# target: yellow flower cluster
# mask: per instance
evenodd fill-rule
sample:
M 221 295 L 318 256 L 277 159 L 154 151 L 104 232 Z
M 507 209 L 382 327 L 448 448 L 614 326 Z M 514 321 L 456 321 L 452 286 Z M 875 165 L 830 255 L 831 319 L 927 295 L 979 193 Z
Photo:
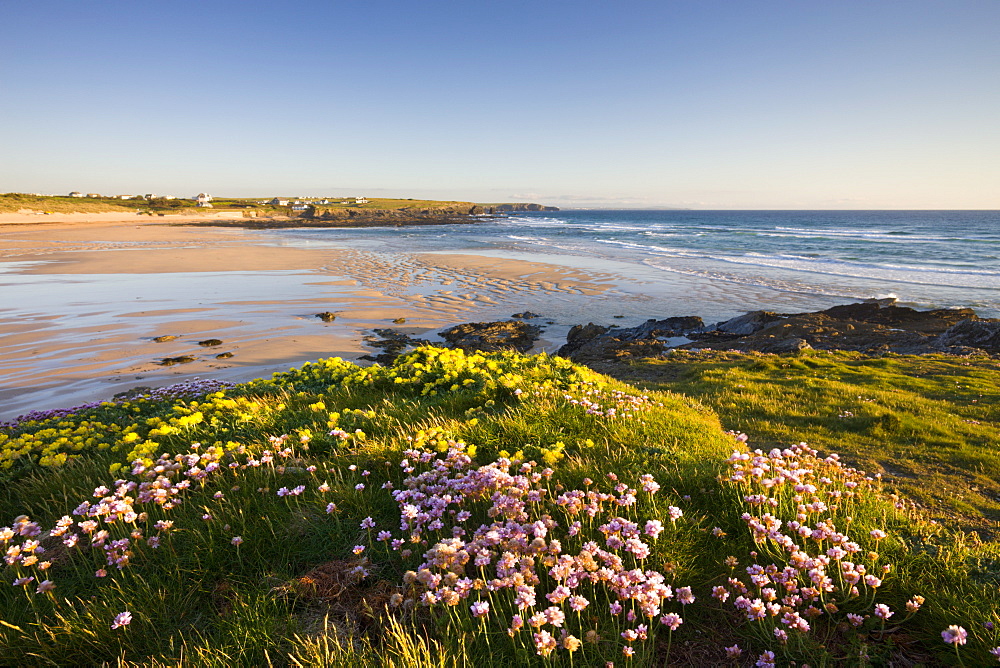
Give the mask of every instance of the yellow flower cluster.
M 575 366 L 567 360 L 540 355 L 530 357 L 511 352 L 466 354 L 463 350 L 422 347 L 402 357 L 392 367 L 359 367 L 340 358 L 322 359 L 284 373 L 275 374 L 271 384 L 284 389 L 321 391 L 332 386 L 383 386 L 387 389 L 413 388 L 418 395 L 431 397 L 450 393 L 467 392 L 474 396 L 491 395 L 502 389 L 512 392 L 516 389 L 545 388 L 571 389 L 586 381 L 595 379 L 597 375 Z M 309 406 L 310 410 L 321 411 L 320 402 Z
M 119 404 L 103 403 L 96 411 L 50 419 L 22 423 L 11 433 L 0 433 L 0 472 L 34 464 L 47 467 L 57 467 L 87 452 L 105 450 L 124 453 L 122 461 L 127 464 L 139 459 L 149 463 L 164 449 L 187 447 L 192 441 L 203 440 L 228 450 L 239 446 L 230 440 L 224 443 L 220 438 L 233 436 L 241 424 L 260 421 L 261 414 L 280 410 L 281 405 L 272 406 L 257 398 L 247 397 L 228 398 L 222 391 L 206 396 L 203 402 L 176 400 L 176 404 L 161 402 L 159 406 L 144 399 Z M 161 414 L 143 419 L 139 415 L 149 414 L 150 408 L 158 408 Z
M 71 459 L 76 457 L 79 452 L 92 449 L 107 449 L 116 442 L 120 429 L 118 425 L 86 420 L 78 422 L 63 419 L 56 423 L 34 431 L 27 430 L 15 435 L 0 434 L 0 471 L 12 469 L 15 464 L 26 463 L 35 461 L 44 466 L 61 466 Z

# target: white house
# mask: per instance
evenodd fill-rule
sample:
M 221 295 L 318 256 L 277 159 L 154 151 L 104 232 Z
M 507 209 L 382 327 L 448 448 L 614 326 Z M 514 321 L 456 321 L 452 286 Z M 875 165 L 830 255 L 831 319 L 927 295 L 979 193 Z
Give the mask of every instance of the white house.
M 296 204 L 291 207 L 291 210 L 296 211 L 304 211 L 310 209 L 309 205 L 305 204 Z
M 82 193 L 78 191 L 71 191 L 68 196 L 70 197 L 79 198 L 84 197 L 83 193 Z
M 270 205 L 283 206 L 289 206 L 289 200 L 276 197 L 269 201 Z
M 368 202 L 367 198 L 363 197 L 356 197 L 355 200 L 355 204 L 367 204 Z

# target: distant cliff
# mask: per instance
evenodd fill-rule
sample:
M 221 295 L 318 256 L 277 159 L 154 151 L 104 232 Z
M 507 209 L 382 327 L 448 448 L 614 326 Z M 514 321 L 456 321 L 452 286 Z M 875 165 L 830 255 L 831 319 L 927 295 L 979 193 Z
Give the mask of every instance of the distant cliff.
M 216 222 L 203 221 L 197 224 L 216 226 L 220 225 L 259 228 L 304 227 L 357 227 L 470 224 L 482 221 L 484 216 L 521 211 L 558 211 L 557 207 L 548 207 L 537 204 L 522 203 L 484 204 L 461 203 L 438 206 L 420 206 L 392 208 L 336 207 L 310 206 L 304 210 L 277 214 L 270 212 L 265 213 L 250 209 L 244 210 L 242 219 Z

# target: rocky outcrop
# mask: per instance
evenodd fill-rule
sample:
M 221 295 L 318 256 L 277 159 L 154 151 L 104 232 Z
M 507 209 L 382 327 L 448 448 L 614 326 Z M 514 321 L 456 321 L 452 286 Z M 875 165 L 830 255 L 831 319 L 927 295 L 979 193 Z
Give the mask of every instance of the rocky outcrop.
M 531 349 L 541 332 L 539 327 L 520 321 L 500 321 L 483 323 L 464 323 L 439 332 L 450 347 L 462 349 L 467 352 L 481 351 L 488 352 L 507 350 L 526 352 Z
M 981 349 L 995 354 L 1000 352 L 1000 320 L 988 320 L 968 319 L 955 324 L 940 336 L 937 341 L 939 345 L 946 348 L 961 347 Z
M 897 353 L 902 354 L 946 353 L 957 354 L 1000 354 L 1000 320 L 981 320 L 972 309 L 942 309 L 923 311 L 896 305 L 893 300 L 880 300 L 838 306 L 818 312 L 793 314 L 756 311 L 707 327 L 699 327 L 700 319 L 694 317 L 651 320 L 637 327 L 626 329 L 615 329 L 593 324 L 573 327 L 559 354 L 591 366 L 634 358 L 659 356 L 674 343 L 670 338 L 684 336 L 692 341 L 675 347 L 682 349 L 712 349 L 787 354 L 809 349 L 858 351 L 869 354 Z
M 904 354 L 917 354 L 931 352 L 964 352 L 962 344 L 948 342 L 940 338 L 942 334 L 962 320 L 979 320 L 972 309 L 944 309 L 921 311 L 896 305 L 893 300 L 874 300 L 867 302 L 843 305 L 812 313 L 789 314 L 755 311 L 688 335 L 697 342 L 681 347 L 696 348 L 730 349 L 739 351 L 784 352 L 794 349 L 850 350 L 875 354 L 889 352 Z
M 768 325 L 787 316 L 767 311 L 754 311 L 718 324 L 714 327 L 714 331 L 733 336 L 744 336 L 752 334 L 763 329 Z
M 585 364 L 589 364 L 605 359 L 614 358 L 655 356 L 676 342 L 669 340 L 687 336 L 704 328 L 704 322 L 698 316 L 663 318 L 662 320 L 651 319 L 636 327 L 630 328 L 612 328 L 590 323 L 584 326 L 574 326 L 568 334 L 566 344 L 560 348 L 557 354 Z
M 413 337 L 409 335 L 390 328 L 373 330 L 375 335 L 364 336 L 364 340 L 368 345 L 381 351 L 378 355 L 362 355 L 360 359 L 376 362 L 385 366 L 391 365 L 398 356 L 415 347 L 430 344 L 427 340 Z

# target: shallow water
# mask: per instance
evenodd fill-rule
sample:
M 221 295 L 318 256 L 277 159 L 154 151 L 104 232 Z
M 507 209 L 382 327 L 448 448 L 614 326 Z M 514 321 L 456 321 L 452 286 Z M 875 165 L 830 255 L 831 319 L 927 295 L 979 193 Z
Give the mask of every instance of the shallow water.
M 374 228 L 362 230 L 286 230 L 270 232 L 289 244 L 337 244 L 381 253 L 460 252 L 529 259 L 616 271 L 640 293 L 671 311 L 649 315 L 701 315 L 709 320 L 733 315 L 755 308 L 808 310 L 859 299 L 894 296 L 903 304 L 919 308 L 973 307 L 984 317 L 1000 317 L 1000 211 L 783 211 L 761 212 L 717 211 L 614 211 L 529 213 L 479 225 L 424 228 Z

